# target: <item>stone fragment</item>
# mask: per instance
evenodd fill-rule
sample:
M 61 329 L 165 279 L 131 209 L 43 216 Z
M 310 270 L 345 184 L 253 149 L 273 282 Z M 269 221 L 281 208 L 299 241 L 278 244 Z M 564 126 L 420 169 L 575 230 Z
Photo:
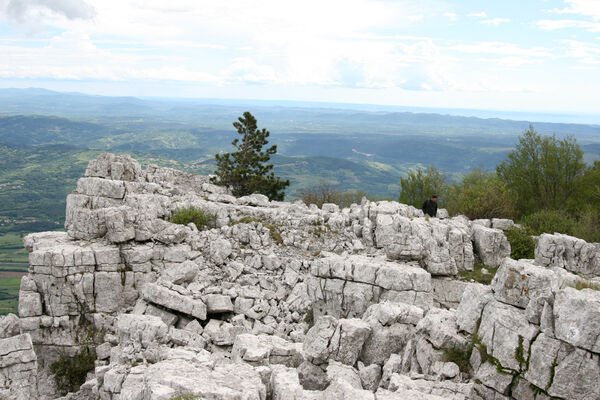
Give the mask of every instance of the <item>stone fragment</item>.
M 206 319 L 206 306 L 200 299 L 194 299 L 189 296 L 184 296 L 175 291 L 159 285 L 151 283 L 147 283 L 144 287 L 142 291 L 143 296 L 146 301 L 159 305 L 168 309 L 174 310 L 191 316 L 201 320 Z
M 362 386 L 364 389 L 369 390 L 375 392 L 379 386 L 382 376 L 382 368 L 377 364 L 372 364 L 368 366 L 362 366 L 361 368 L 362 363 L 359 363 L 359 375 Z
M 303 363 L 298 366 L 297 370 L 298 378 L 299 382 L 303 389 L 308 390 L 324 390 L 329 384 L 329 379 L 326 372 L 323 369 L 323 368 L 308 361 L 304 361 Z
M 214 294 L 210 294 L 205 297 L 205 300 L 208 314 L 215 314 L 220 313 L 233 312 L 234 307 L 229 296 Z

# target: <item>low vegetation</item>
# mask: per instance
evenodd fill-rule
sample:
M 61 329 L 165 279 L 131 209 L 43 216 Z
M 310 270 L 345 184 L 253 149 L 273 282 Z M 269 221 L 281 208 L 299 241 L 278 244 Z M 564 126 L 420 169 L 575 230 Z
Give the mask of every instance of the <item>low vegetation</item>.
M 63 396 L 70 392 L 76 392 L 85 381 L 88 373 L 94 369 L 94 364 L 96 357 L 95 350 L 88 345 L 84 345 L 80 349 L 74 356 L 69 356 L 65 351 L 60 351 L 58 360 L 54 362 L 50 365 L 50 372 L 53 374 L 56 387 Z
M 216 226 L 216 215 L 210 212 L 194 206 L 180 208 L 174 211 L 170 219 L 171 223 L 186 225 L 190 223 L 194 223 L 198 230 L 213 228 Z
M 337 204 L 340 208 L 349 207 L 352 203 L 360 204 L 363 197 L 368 197 L 367 194 L 360 190 L 352 191 L 343 191 L 336 189 L 330 184 L 322 180 L 319 184 L 313 187 L 299 189 L 296 193 L 306 205 L 314 204 L 318 207 L 321 208 L 323 204 L 328 203 Z
M 573 284 L 570 286 L 578 290 L 589 289 L 600 291 L 600 284 L 579 279 Z
M 446 349 L 444 351 L 442 360 L 445 362 L 452 362 L 456 364 L 461 372 L 469 374 L 472 369 L 470 365 L 470 359 L 473 348 L 472 346 L 467 349 L 454 348 Z
M 182 394 L 178 395 L 169 399 L 170 400 L 201 400 L 202 398 L 202 396 L 189 394 Z
M 529 229 L 525 228 L 521 228 L 514 226 L 504 232 L 511 246 L 511 258 L 516 260 L 523 259 L 534 259 L 535 242 Z
M 497 267 L 489 267 L 479 262 L 475 262 L 473 271 L 464 270 L 459 272 L 459 276 L 461 280 L 469 282 L 473 281 L 487 285 L 489 285 L 494 277 L 498 269 Z
M 267 221 L 264 219 L 245 215 L 238 220 L 232 222 L 228 225 L 233 226 L 239 224 L 260 223 L 266 228 L 270 231 L 271 238 L 278 244 L 284 246 L 284 242 L 280 231 L 281 227 L 276 224 Z

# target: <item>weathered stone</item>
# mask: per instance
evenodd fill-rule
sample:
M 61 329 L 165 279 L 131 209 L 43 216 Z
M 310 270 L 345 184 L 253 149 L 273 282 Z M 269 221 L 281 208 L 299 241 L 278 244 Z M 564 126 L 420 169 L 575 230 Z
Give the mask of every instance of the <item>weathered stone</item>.
M 229 296 L 213 294 L 208 294 L 205 298 L 206 305 L 208 314 L 212 314 L 230 312 L 234 311 L 233 305 Z
M 368 366 L 362 366 L 362 363 L 359 363 L 359 375 L 362 386 L 364 389 L 369 390 L 375 392 L 379 386 L 382 376 L 382 367 L 377 364 L 372 364 Z
M 291 367 L 297 367 L 303 362 L 303 357 L 301 353 L 302 345 L 288 342 L 275 336 L 263 335 L 239 334 L 235 339 L 232 350 L 232 361 L 237 362 L 242 361 L 257 365 L 282 364 Z
M 245 332 L 245 328 L 242 326 L 235 326 L 227 322 L 215 319 L 211 319 L 205 327 L 203 335 L 212 341 L 215 345 L 224 346 L 232 345 L 234 343 L 236 336 Z
M 182 295 L 173 290 L 167 288 L 156 284 L 149 283 L 144 286 L 142 293 L 145 300 L 151 303 L 192 316 L 201 320 L 206 319 L 206 305 L 201 300 Z
M 600 276 L 600 243 L 588 243 L 581 239 L 558 233 L 552 234 L 543 234 L 539 236 L 535 251 L 535 260 L 537 264 L 548 267 L 559 267 L 580 275 L 588 277 Z
M 473 334 L 478 328 L 477 324 L 481 317 L 481 314 L 486 304 L 493 299 L 493 295 L 491 287 L 476 283 L 468 285 L 465 289 L 460 303 L 456 312 L 456 321 L 460 330 Z
M 458 333 L 458 328 L 455 315 L 452 311 L 437 309 L 431 309 L 417 325 L 417 332 L 426 336 L 429 342 L 439 349 L 466 349 L 468 342 L 465 337 Z
M 600 354 L 600 291 L 589 289 L 577 290 L 573 288 L 567 288 L 556 293 L 554 304 L 554 325 L 556 338 L 564 341 L 573 345 Z
M 503 368 L 519 371 L 525 368 L 526 364 L 526 357 L 529 351 L 530 343 L 539 331 L 538 327 L 529 323 L 523 310 L 496 301 L 492 301 L 485 306 L 482 314 L 481 323 L 477 333 L 482 342 L 487 348 L 488 353 L 495 357 Z
M 505 257 L 510 257 L 511 251 L 510 244 L 502 231 L 498 229 L 488 228 L 478 225 L 473 225 L 473 241 L 475 250 L 485 265 L 493 267 L 499 266 Z
M 329 379 L 325 371 L 319 366 L 312 363 L 308 361 L 304 361 L 303 363 L 298 366 L 297 371 L 299 383 L 301 384 L 303 389 L 308 390 L 323 390 L 330 384 Z
M 558 283 L 553 272 L 543 267 L 537 266 L 525 261 L 516 261 L 509 258 L 505 258 L 491 283 L 495 298 L 500 301 L 521 308 L 526 308 L 530 300 L 542 297 L 551 296 L 558 288 Z

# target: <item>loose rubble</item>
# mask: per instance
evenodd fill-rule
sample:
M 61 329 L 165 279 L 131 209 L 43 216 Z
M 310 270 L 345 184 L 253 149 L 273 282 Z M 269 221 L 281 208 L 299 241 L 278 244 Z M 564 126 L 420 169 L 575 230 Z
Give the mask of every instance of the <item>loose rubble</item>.
M 419 209 L 395 202 L 365 200 L 342 210 L 335 204 L 315 205 L 271 201 L 259 194 L 237 198 L 205 177 L 150 165 L 144 170 L 132 157 L 104 154 L 92 161 L 67 201 L 65 231 L 30 234 L 23 241 L 29 254 L 29 274 L 20 281 L 19 314 L 0 317 L 0 399 L 172 400 L 184 398 L 282 400 L 368 399 L 372 400 L 433 399 L 600 399 L 600 290 L 573 288 L 582 281 L 592 287 L 600 281 L 600 246 L 561 234 L 540 236 L 533 260 L 510 260 L 510 246 L 503 232 L 515 223 L 499 219 L 470 221 L 462 216 L 451 218 L 441 209 L 438 218 L 425 218 Z M 95 349 L 95 365 L 78 391 L 61 398 L 62 387 L 56 387 L 50 368 L 61 354 L 75 355 L 82 347 Z M 200 230 L 194 224 L 178 225 L 168 221 L 174 210 L 192 205 L 215 215 L 216 227 Z M 476 261 L 498 270 L 490 286 L 459 280 L 460 272 L 472 270 Z

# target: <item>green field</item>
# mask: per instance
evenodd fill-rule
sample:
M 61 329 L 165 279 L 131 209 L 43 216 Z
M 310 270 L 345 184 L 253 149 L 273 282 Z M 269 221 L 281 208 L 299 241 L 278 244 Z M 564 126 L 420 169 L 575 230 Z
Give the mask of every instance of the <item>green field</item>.
M 20 284 L 21 278 L 10 278 L 4 277 L 0 279 L 0 315 L 4 315 L 10 313 L 17 313 L 18 305 L 18 295 Z
M 26 273 L 28 269 L 28 253 L 23 247 L 21 234 L 17 233 L 8 233 L 0 236 L 0 315 L 11 313 L 17 313 L 18 303 L 18 296 L 21 279 L 19 275 Z

